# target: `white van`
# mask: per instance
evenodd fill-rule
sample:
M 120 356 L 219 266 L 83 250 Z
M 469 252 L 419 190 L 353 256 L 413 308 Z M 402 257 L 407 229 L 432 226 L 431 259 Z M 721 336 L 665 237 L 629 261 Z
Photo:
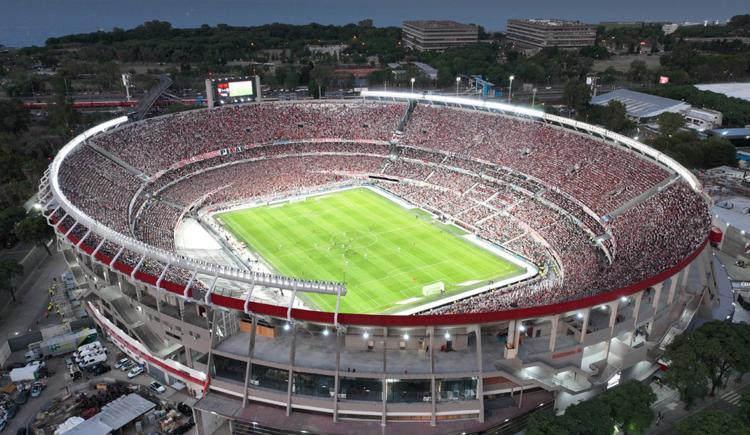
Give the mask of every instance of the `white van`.
M 97 341 L 79 346 L 77 350 L 77 351 L 73 354 L 83 352 L 88 350 L 97 348 L 101 348 L 102 346 L 101 342 L 97 340 Z
M 90 350 L 86 352 L 79 353 L 77 357 L 74 358 L 74 361 L 78 364 L 79 364 L 83 361 L 92 357 L 103 354 L 106 355 L 107 353 L 107 349 L 105 348 L 100 348 L 96 349 Z
M 83 360 L 79 365 L 80 368 L 83 369 L 90 366 L 95 364 L 100 363 L 106 362 L 107 358 L 107 357 L 106 353 L 100 353 L 102 354 L 93 355 Z

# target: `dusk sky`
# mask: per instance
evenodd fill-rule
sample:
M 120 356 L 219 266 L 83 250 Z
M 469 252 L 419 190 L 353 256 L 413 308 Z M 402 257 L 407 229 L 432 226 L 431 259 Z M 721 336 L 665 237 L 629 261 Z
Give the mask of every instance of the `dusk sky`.
M 194 27 L 204 23 L 209 24 L 255 25 L 276 22 L 299 24 L 313 22 L 329 24 L 340 24 L 357 21 L 364 18 L 372 18 L 377 26 L 398 25 L 405 19 L 450 19 L 484 25 L 488 30 L 503 30 L 507 18 L 569 18 L 595 23 L 600 21 L 659 20 L 682 21 L 725 20 L 733 15 L 750 12 L 750 0 L 715 0 L 708 3 L 704 0 L 541 0 L 519 1 L 485 0 L 266 0 L 0 0 L 1 19 L 0 24 L 0 44 L 15 46 L 34 44 L 42 45 L 47 37 L 121 27 L 130 28 L 148 20 L 157 19 L 169 21 L 176 27 Z

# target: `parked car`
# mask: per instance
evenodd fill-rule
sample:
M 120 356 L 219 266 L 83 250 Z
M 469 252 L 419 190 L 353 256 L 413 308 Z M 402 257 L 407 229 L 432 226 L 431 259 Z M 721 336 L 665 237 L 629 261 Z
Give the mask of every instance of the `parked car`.
M 161 393 L 165 393 L 166 389 L 163 385 L 156 381 L 154 381 L 150 383 L 149 388 L 153 391 L 160 394 Z
M 122 365 L 120 368 L 123 372 L 126 372 L 132 369 L 132 368 L 136 366 L 135 362 L 131 361 L 133 360 L 128 360 L 128 362 Z
M 116 362 L 115 367 L 116 369 L 120 369 L 127 364 L 133 362 L 128 358 L 121 358 L 123 359 L 120 359 Z
M 42 394 L 41 393 L 45 386 L 43 383 L 39 382 L 34 382 L 31 387 L 30 392 L 31 397 L 38 397 Z
M 134 378 L 138 376 L 144 372 L 144 368 L 141 366 L 135 366 L 128 372 L 127 377 L 130 379 Z
M 108 365 L 104 364 L 97 364 L 91 372 L 94 376 L 97 376 L 105 373 L 110 371 L 111 369 L 112 368 Z

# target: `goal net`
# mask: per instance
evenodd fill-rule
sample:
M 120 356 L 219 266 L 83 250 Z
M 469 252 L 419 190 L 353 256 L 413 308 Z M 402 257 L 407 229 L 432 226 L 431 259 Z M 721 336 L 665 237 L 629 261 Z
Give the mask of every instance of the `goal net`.
M 430 296 L 439 294 L 443 294 L 445 291 L 445 287 L 444 282 L 441 281 L 423 286 L 422 291 L 424 296 Z

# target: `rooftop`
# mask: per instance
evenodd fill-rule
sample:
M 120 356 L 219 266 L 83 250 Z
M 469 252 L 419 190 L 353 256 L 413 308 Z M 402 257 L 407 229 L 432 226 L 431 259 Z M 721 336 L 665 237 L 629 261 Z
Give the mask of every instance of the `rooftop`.
M 447 20 L 412 20 L 410 21 L 404 21 L 403 24 L 424 29 L 440 29 L 444 28 L 463 29 L 473 29 L 477 27 L 473 25 L 460 23 L 455 21 Z
M 690 105 L 684 102 L 639 92 L 632 91 L 627 89 L 619 89 L 593 97 L 591 103 L 597 105 L 606 105 L 613 100 L 618 101 L 626 106 L 627 114 L 634 118 L 651 118 L 659 115 L 665 112 L 678 112 L 690 108 Z
M 715 92 L 731 97 L 738 98 L 745 100 L 750 101 L 750 83 L 718 83 L 714 84 L 698 84 L 694 86 L 700 90 Z
M 550 27 L 566 26 L 575 25 L 588 25 L 588 24 L 578 21 L 565 20 L 557 19 L 510 19 L 509 21 L 523 22 Z
M 84 421 L 65 433 L 67 435 L 96 435 L 100 434 L 105 435 L 118 430 L 147 412 L 157 406 L 134 392 L 125 396 L 119 398 L 105 405 L 100 412 L 88 420 Z

